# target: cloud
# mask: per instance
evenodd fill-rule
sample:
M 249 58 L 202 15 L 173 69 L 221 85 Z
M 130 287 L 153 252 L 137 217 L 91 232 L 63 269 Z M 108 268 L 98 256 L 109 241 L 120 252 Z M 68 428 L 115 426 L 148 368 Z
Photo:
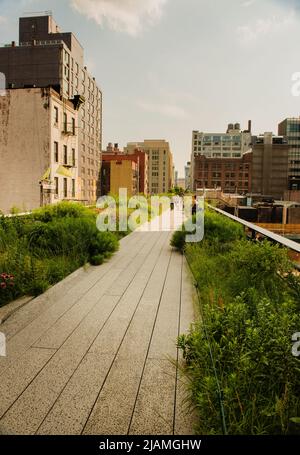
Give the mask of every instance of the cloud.
M 247 0 L 243 2 L 242 6 L 245 7 L 249 7 L 253 5 L 256 1 L 257 0 Z
M 154 113 L 169 117 L 181 119 L 187 117 L 187 114 L 185 110 L 179 106 L 167 104 L 157 104 L 144 102 L 140 101 L 139 103 L 138 101 L 138 106 L 142 109 L 147 112 Z
M 113 30 L 126 33 L 132 36 L 136 36 L 141 33 L 145 25 L 150 26 L 155 25 L 160 19 L 163 13 L 163 7 L 168 0 L 70 0 L 73 8 L 90 19 L 95 20 L 97 24 L 102 25 L 106 23 Z
M 259 19 L 252 25 L 245 25 L 237 27 L 237 33 L 240 40 L 242 44 L 251 44 L 256 42 L 262 37 L 275 33 L 287 28 L 294 23 L 295 19 L 295 12 L 291 11 L 288 15 L 282 16 L 273 16 L 269 18 Z

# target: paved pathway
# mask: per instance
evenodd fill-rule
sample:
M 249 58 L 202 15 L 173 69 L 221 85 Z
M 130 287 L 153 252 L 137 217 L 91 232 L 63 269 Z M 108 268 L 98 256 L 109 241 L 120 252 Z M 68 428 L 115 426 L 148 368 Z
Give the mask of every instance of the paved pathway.
M 184 258 L 169 246 L 171 234 L 166 232 L 135 232 L 121 241 L 120 249 L 110 261 L 100 266 L 78 271 L 21 309 L 7 320 L 0 328 L 7 336 L 7 357 L 0 360 L 0 434 L 193 434 L 193 419 L 185 402 L 185 387 L 173 361 L 177 359 L 176 338 L 179 333 L 186 331 L 193 320 L 192 286 Z

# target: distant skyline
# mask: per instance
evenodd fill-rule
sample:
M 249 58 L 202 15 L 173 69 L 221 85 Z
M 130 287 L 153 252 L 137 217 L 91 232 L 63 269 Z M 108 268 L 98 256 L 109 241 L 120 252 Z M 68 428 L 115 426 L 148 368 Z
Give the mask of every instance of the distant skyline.
M 253 132 L 258 134 L 268 130 L 277 133 L 277 125 L 283 118 L 300 115 L 300 97 L 293 97 L 291 91 L 293 74 L 300 71 L 300 51 L 297 44 L 300 40 L 300 1 L 295 0 L 78 0 L 0 0 L 0 45 L 18 39 L 18 18 L 25 12 L 37 12 L 51 10 L 55 19 L 63 31 L 73 31 L 85 49 L 85 58 L 89 71 L 93 73 L 103 92 L 103 148 L 110 142 L 118 142 L 122 148 L 129 142 L 151 139 L 165 139 L 169 141 L 174 154 L 175 165 L 180 177 L 184 177 L 184 164 L 190 159 L 192 135 L 192 130 L 224 132 L 228 123 L 240 122 L 242 129 L 247 129 L 248 118 L 252 120 Z

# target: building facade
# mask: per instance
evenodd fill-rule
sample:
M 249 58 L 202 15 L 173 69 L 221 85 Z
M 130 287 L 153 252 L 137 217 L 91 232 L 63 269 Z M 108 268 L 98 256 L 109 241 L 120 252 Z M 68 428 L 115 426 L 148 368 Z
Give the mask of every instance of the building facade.
M 1 184 L 0 201 L 0 210 L 7 214 L 14 206 L 24 212 L 38 207 L 45 204 L 49 204 L 64 200 L 78 200 L 80 196 L 78 173 L 79 145 L 78 138 L 78 125 L 79 113 L 77 104 L 61 98 L 52 88 L 28 88 L 22 89 L 7 90 L 5 96 L 0 96 L 0 180 Z
M 190 190 L 191 188 L 191 162 L 187 162 L 186 166 L 185 167 L 185 188 L 186 190 Z
M 125 153 L 134 154 L 136 149 L 140 150 L 146 153 L 148 157 L 148 186 L 150 194 L 159 194 L 168 192 L 174 185 L 174 173 L 173 156 L 168 142 L 164 140 L 145 140 L 144 142 L 132 143 L 128 143 L 126 148 L 124 149 Z
M 25 17 L 19 19 L 19 46 L 15 42 L 0 48 L 0 71 L 6 76 L 6 89 L 39 88 L 53 87 L 64 100 L 74 100 L 84 105 L 79 113 L 78 129 L 79 157 L 78 161 L 79 193 L 80 200 L 90 204 L 95 202 L 100 191 L 99 183 L 102 143 L 102 94 L 95 80 L 89 73 L 84 63 L 84 50 L 75 36 L 71 33 L 62 33 L 51 15 Z
M 132 159 L 128 156 L 124 155 L 103 155 L 103 158 L 101 170 L 101 194 L 102 196 L 110 194 L 117 196 L 120 189 L 126 189 L 128 197 L 138 194 L 138 177 L 139 171 L 138 164 L 135 159 Z
M 247 194 L 251 189 L 252 157 L 252 153 L 249 152 L 238 158 L 215 158 L 197 154 L 194 159 L 194 179 L 193 183 L 194 191 L 203 191 L 206 189 L 218 189 L 225 193 L 236 194 Z
M 102 156 L 103 162 L 113 161 L 120 160 L 130 160 L 135 162 L 137 166 L 137 192 L 141 194 L 147 195 L 149 191 L 148 180 L 148 155 L 144 152 L 137 148 L 130 154 L 126 153 L 118 148 L 120 147 L 116 142 L 115 144 L 109 143 L 106 150 L 102 152 Z M 101 185 L 101 195 L 106 194 L 107 189 L 106 185 Z M 119 188 L 122 188 L 120 181 Z
M 186 183 L 185 178 L 178 178 L 177 183 L 178 188 L 180 188 L 184 190 L 186 189 L 185 184 Z
M 272 197 L 276 199 L 283 199 L 289 185 L 289 145 L 285 137 L 281 136 L 275 136 L 271 133 L 267 132 L 260 136 L 253 137 L 253 143 L 252 188 L 252 193 Z
M 205 133 L 197 131 L 193 131 L 192 136 L 191 172 L 191 181 L 193 185 L 192 190 L 196 190 L 194 184 L 196 177 L 194 174 L 195 170 L 195 158 L 199 156 L 204 156 L 208 158 L 241 158 L 245 152 L 251 150 L 251 121 L 249 121 L 248 130 L 242 131 L 239 123 L 233 124 L 229 124 L 226 133 Z
M 300 118 L 287 118 L 279 124 L 278 129 L 278 135 L 285 136 L 289 146 L 289 154 L 288 177 L 288 191 L 300 191 Z

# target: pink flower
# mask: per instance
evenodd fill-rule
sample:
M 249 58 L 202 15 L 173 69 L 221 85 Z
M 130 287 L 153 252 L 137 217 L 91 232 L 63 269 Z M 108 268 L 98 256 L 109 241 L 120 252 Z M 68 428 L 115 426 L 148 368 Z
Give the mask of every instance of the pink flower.
M 0 286 L 2 289 L 6 289 L 7 286 L 6 283 L 2 282 L 0 285 Z

